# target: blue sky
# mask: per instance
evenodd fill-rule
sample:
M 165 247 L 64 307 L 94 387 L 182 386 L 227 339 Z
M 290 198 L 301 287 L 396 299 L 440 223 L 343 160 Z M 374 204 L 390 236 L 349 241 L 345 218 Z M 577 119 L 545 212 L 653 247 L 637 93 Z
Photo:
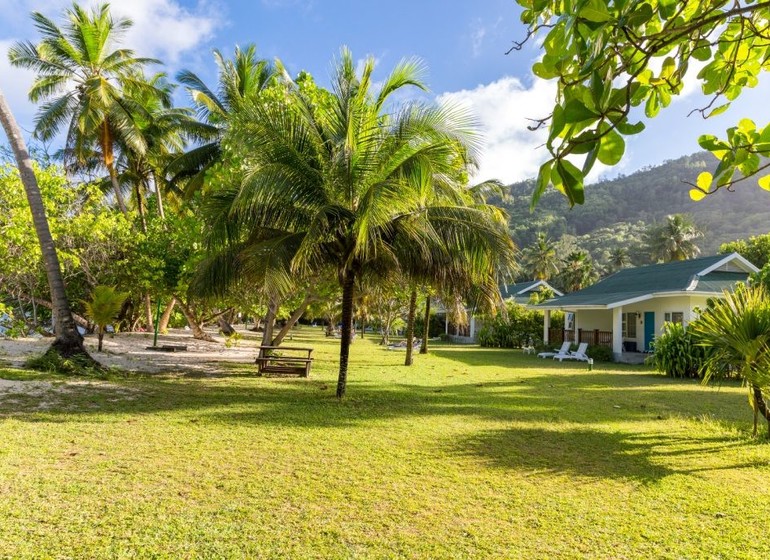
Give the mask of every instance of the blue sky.
M 139 53 L 163 59 L 171 77 L 181 68 L 193 70 L 214 86 L 217 72 L 210 52 L 215 48 L 230 54 L 236 44 L 256 43 L 261 57 L 279 57 L 292 73 L 305 69 L 326 85 L 332 61 L 342 45 L 350 47 L 357 58 L 375 57 L 382 76 L 403 57 L 419 56 L 428 64 L 431 94 L 435 99 L 469 105 L 480 120 L 486 145 L 478 178 L 498 178 L 509 182 L 533 176 L 546 154 L 541 147 L 542 137 L 527 130 L 528 118 L 544 117 L 553 101 L 553 85 L 534 79 L 529 69 L 540 53 L 534 43 L 519 52 L 505 55 L 513 40 L 522 38 L 525 30 L 518 22 L 518 9 L 513 0 L 487 0 L 480 2 L 424 0 L 376 2 L 345 0 L 218 0 L 197 2 L 188 0 L 113 0 L 113 12 L 131 17 L 136 23 L 124 43 Z M 607 176 L 630 171 L 699 150 L 695 138 L 706 131 L 723 135 L 724 129 L 747 115 L 763 125 L 770 119 L 770 85 L 766 79 L 757 90 L 748 93 L 721 118 L 706 122 L 696 116 L 686 117 L 689 111 L 705 104 L 696 86 L 653 121 L 645 133 L 629 142 L 627 156 L 617 168 L 602 171 Z M 35 108 L 25 99 L 31 76 L 8 65 L 4 52 L 17 39 L 37 39 L 28 14 L 37 9 L 55 20 L 70 3 L 64 0 L 0 1 L 4 17 L 0 23 L 0 85 L 25 129 L 32 130 Z

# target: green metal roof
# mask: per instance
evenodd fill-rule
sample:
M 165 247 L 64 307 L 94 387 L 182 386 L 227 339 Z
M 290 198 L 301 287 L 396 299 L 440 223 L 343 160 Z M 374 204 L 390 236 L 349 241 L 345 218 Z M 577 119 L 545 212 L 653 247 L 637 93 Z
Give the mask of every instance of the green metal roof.
M 514 296 L 523 292 L 527 290 L 539 282 L 540 281 L 534 280 L 533 281 L 523 282 L 506 285 L 500 288 L 501 295 L 505 298 L 509 296 Z
M 586 288 L 540 304 L 543 307 L 569 308 L 571 306 L 589 306 L 606 307 L 624 301 L 652 296 L 657 293 L 682 291 L 684 295 L 693 292 L 721 293 L 724 288 L 730 288 L 738 282 L 745 282 L 748 276 L 748 272 L 735 272 L 713 271 L 701 276 L 697 275 L 730 257 L 728 254 L 621 270 L 595 284 Z

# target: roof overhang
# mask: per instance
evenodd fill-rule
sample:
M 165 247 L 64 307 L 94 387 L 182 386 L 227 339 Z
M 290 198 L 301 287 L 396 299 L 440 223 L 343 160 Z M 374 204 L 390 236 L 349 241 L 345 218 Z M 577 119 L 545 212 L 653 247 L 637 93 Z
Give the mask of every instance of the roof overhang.
M 699 272 L 698 271 L 698 276 L 704 276 L 709 273 L 716 271 L 727 264 L 731 263 L 735 263 L 747 273 L 754 273 L 759 271 L 759 269 L 749 261 L 739 254 L 734 252 L 726 256 L 719 261 Z

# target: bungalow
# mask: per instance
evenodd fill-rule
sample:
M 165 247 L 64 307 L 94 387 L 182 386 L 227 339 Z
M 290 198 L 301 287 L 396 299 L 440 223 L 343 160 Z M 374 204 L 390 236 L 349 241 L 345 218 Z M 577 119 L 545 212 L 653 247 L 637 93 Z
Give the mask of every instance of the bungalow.
M 687 324 L 697 316 L 697 308 L 705 307 L 709 298 L 723 297 L 723 290 L 732 288 L 747 281 L 749 274 L 758 270 L 754 265 L 736 253 L 621 270 L 587 288 L 552 299 L 534 307 L 545 311 L 544 337 L 548 343 L 560 339 L 612 347 L 616 361 L 632 359 L 627 352 L 650 352 L 651 343 L 667 322 Z M 550 313 L 554 309 L 573 313 L 572 325 L 562 331 L 550 328 Z
M 556 296 L 559 297 L 564 294 L 544 280 L 532 280 L 534 281 L 522 282 L 508 285 L 500 287 L 500 292 L 504 301 L 513 301 L 524 306 L 528 304 L 532 295 L 542 290 L 548 290 Z
M 564 294 L 544 280 L 534 280 L 506 285 L 499 287 L 503 301 L 512 301 L 521 305 L 528 305 L 532 295 L 542 290 L 548 290 L 557 297 Z M 441 306 L 437 309 L 436 314 L 445 316 L 445 332 L 453 342 L 464 344 L 472 344 L 477 342 L 478 332 L 483 325 L 477 317 L 473 308 L 466 308 L 468 319 L 467 325 L 461 326 L 452 324 L 445 308 Z

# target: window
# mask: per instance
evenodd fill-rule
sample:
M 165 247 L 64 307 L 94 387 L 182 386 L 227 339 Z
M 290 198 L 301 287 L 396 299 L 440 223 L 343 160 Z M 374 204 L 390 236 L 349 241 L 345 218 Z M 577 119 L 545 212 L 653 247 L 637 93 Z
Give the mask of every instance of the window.
M 636 338 L 636 321 L 637 313 L 622 313 L 622 333 L 624 338 Z
M 683 324 L 683 319 L 684 315 L 683 312 L 666 312 L 664 315 L 665 322 L 669 322 Z

